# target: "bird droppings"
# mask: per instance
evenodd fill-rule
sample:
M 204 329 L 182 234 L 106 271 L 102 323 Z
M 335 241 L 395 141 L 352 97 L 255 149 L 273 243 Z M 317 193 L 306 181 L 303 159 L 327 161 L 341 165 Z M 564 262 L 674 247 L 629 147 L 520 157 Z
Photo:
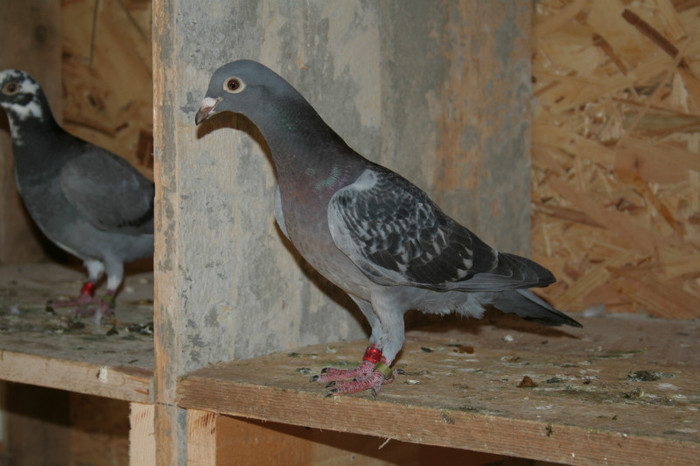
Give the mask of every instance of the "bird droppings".
M 538 384 L 533 381 L 529 376 L 524 376 L 520 383 L 516 386 L 519 388 L 533 388 L 538 386 Z
M 429 353 L 433 352 L 433 349 L 426 347 L 421 347 L 421 350 L 424 352 Z
M 501 361 L 505 362 L 512 363 L 520 361 L 520 357 L 519 356 L 511 355 L 507 355 L 502 357 L 501 356 Z
M 446 423 L 451 425 L 455 423 L 455 420 L 447 415 L 443 410 L 441 413 L 441 416 L 445 422 Z
M 661 373 L 656 373 L 646 370 L 636 371 L 632 372 L 627 375 L 627 381 L 647 382 L 659 380 L 661 377 Z
M 308 375 L 312 373 L 313 372 L 311 368 L 305 367 L 300 367 L 302 368 L 297 368 L 296 371 L 297 372 L 303 375 Z
M 97 375 L 97 379 L 101 382 L 106 383 L 108 380 L 109 368 L 106 366 L 104 366 L 99 368 Z
M 407 379 L 405 382 L 406 384 L 411 385 L 415 385 L 420 383 L 420 381 L 412 379 Z
M 130 333 L 135 333 L 143 335 L 151 336 L 153 335 L 154 327 L 153 321 L 148 322 L 128 324 L 127 328 Z
M 620 358 L 625 359 L 630 358 L 642 352 L 642 350 L 615 350 L 617 351 L 612 351 L 605 354 L 600 355 L 596 355 L 593 357 L 602 359 L 609 358 Z
M 475 352 L 474 347 L 460 344 L 448 344 L 449 347 L 453 347 L 455 349 L 452 351 L 459 353 L 473 354 Z
M 503 337 L 503 340 L 510 343 L 515 341 L 515 339 L 512 335 L 508 334 Z
M 630 399 L 639 399 L 643 397 L 644 397 L 645 393 L 641 388 L 634 388 L 633 390 L 625 392 L 622 393 L 623 398 Z

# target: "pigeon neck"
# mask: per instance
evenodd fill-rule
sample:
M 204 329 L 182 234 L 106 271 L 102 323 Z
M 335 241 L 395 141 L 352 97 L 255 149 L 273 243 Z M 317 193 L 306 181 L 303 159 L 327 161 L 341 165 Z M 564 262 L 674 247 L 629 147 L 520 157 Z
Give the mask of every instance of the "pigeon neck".
M 340 137 L 330 128 L 307 101 L 298 94 L 281 102 L 277 101 L 274 105 L 260 105 L 258 117 L 253 119 L 265 138 L 271 150 L 271 154 L 278 171 L 293 174 L 295 172 L 306 173 L 310 170 L 316 171 L 318 177 L 334 171 L 348 162 L 348 154 L 355 154 Z
M 9 105 L 5 107 L 10 125 L 11 136 L 17 174 L 32 174 L 41 172 L 54 165 L 50 161 L 60 162 L 60 152 L 57 148 L 57 143 L 63 138 L 66 133 L 58 124 L 54 118 L 45 95 L 39 90 L 32 100 L 24 105 Z

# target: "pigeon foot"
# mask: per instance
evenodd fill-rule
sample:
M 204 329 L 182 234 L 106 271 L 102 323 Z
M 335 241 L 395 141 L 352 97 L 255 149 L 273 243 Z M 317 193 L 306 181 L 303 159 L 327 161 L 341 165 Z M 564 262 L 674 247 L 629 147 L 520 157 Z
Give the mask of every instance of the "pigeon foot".
M 396 371 L 392 372 L 391 377 L 387 379 L 383 373 L 377 370 L 373 370 L 368 377 L 360 379 L 343 380 L 339 381 L 333 381 L 326 385 L 329 391 L 326 397 L 359 392 L 367 390 L 371 390 L 374 397 L 380 392 L 382 385 L 392 383 L 396 376 Z
M 47 303 L 46 307 L 47 311 L 51 312 L 56 308 L 75 308 L 75 315 L 82 317 L 88 317 L 100 315 L 112 316 L 115 305 L 115 299 L 114 292 L 108 291 L 106 295 L 102 298 L 95 298 L 93 289 L 86 290 L 85 285 L 79 297 L 72 300 L 59 300 L 55 301 L 51 300 Z
M 315 382 L 323 383 L 346 380 L 359 379 L 368 379 L 373 372 L 375 364 L 369 361 L 363 361 L 357 368 L 348 370 L 337 369 L 329 367 L 323 369 L 321 374 L 313 376 L 310 381 Z
M 362 363 L 357 368 L 349 370 L 344 370 L 327 367 L 323 369 L 321 374 L 313 376 L 309 381 L 323 383 L 328 382 L 326 386 L 329 390 L 327 397 L 336 395 L 359 392 L 370 389 L 375 397 L 381 389 L 382 385 L 393 382 L 396 376 L 403 371 L 392 370 L 386 363 L 386 359 L 382 355 L 381 349 L 373 345 L 366 350 Z

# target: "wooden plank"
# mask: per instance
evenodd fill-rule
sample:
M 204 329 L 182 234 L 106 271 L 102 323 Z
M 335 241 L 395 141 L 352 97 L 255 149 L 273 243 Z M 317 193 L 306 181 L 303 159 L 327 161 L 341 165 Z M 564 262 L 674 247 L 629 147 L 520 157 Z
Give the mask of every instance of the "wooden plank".
M 128 463 L 129 455 L 129 402 L 122 400 L 73 392 L 67 392 L 69 396 L 70 414 L 70 460 L 67 464 L 82 465 L 94 464 L 117 465 L 124 465 Z
M 341 367 L 356 363 L 362 353 L 366 341 L 307 347 L 297 351 L 223 364 L 195 371 L 181 380 L 178 390 L 181 407 L 336 431 L 358 433 L 406 441 L 550 461 L 584 464 L 642 462 L 664 464 L 670 460 L 691 464 L 700 453 L 700 417 L 696 406 L 700 389 L 700 324 L 641 318 L 583 318 L 584 329 L 543 329 L 508 316 L 490 319 L 495 325 L 469 321 L 456 328 L 440 327 L 411 332 L 397 365 L 408 373 L 392 385 L 385 386 L 376 399 L 363 394 L 325 399 L 323 387 L 308 382 L 308 377 L 328 364 Z M 538 384 L 533 388 L 517 387 L 526 374 Z M 473 346 L 474 353 L 460 352 L 456 345 Z
M 218 414 L 212 412 L 196 410 L 188 410 L 187 415 L 187 464 L 190 466 L 208 466 L 217 464 L 217 424 Z M 241 461 L 237 457 L 237 462 Z
M 150 330 L 152 315 L 150 302 L 153 294 L 153 280 L 150 272 L 133 274 L 129 272 L 125 278 L 124 287 L 117 300 L 116 320 L 110 321 L 106 319 L 98 323 L 92 318 L 74 318 L 71 310 L 58 310 L 54 313 L 45 312 L 46 300 L 75 295 L 84 276 L 83 271 L 54 264 L 35 264 L 33 265 L 0 267 L 0 327 L 2 334 L 0 341 L 0 379 L 131 401 L 147 402 L 151 401 L 151 383 L 153 371 L 153 345 Z
M 156 451 L 154 427 L 154 405 L 132 402 L 130 405 L 130 412 L 129 419 L 130 423 L 129 440 L 129 466 L 151 466 L 155 464 L 156 458 Z
M 129 401 L 148 402 L 150 398 L 151 372 L 146 370 L 124 367 L 99 366 L 95 364 L 20 353 L 0 349 L 0 379 L 10 381 L 59 389 Z
M 62 464 L 70 464 L 72 450 L 70 406 L 71 396 L 69 392 L 19 384 L 6 384 L 7 392 L 7 409 L 4 414 L 8 417 L 6 436 L 7 444 L 7 454 L 3 458 L 5 464 L 19 465 Z
M 218 416 L 217 427 L 217 457 L 221 459 L 217 464 L 228 464 L 234 457 L 237 464 L 250 465 L 262 464 L 297 465 L 330 465 L 337 466 L 352 465 L 381 466 L 388 465 L 417 466 L 428 464 L 445 464 L 449 465 L 466 464 L 473 466 L 492 465 L 507 458 L 501 456 L 450 448 L 422 445 L 399 441 L 395 439 L 308 428 L 300 426 L 224 416 Z

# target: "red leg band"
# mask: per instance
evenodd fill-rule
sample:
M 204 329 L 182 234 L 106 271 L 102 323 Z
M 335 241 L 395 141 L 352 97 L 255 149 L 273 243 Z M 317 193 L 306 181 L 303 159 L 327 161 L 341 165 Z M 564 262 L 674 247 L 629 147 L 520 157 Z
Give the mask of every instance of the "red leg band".
M 91 296 L 92 297 L 94 297 L 95 289 L 95 284 L 89 281 L 84 283 L 81 289 L 81 294 L 87 294 Z
M 382 353 L 379 349 L 373 346 L 367 348 L 362 360 L 369 362 L 373 364 L 377 364 L 380 360 Z

